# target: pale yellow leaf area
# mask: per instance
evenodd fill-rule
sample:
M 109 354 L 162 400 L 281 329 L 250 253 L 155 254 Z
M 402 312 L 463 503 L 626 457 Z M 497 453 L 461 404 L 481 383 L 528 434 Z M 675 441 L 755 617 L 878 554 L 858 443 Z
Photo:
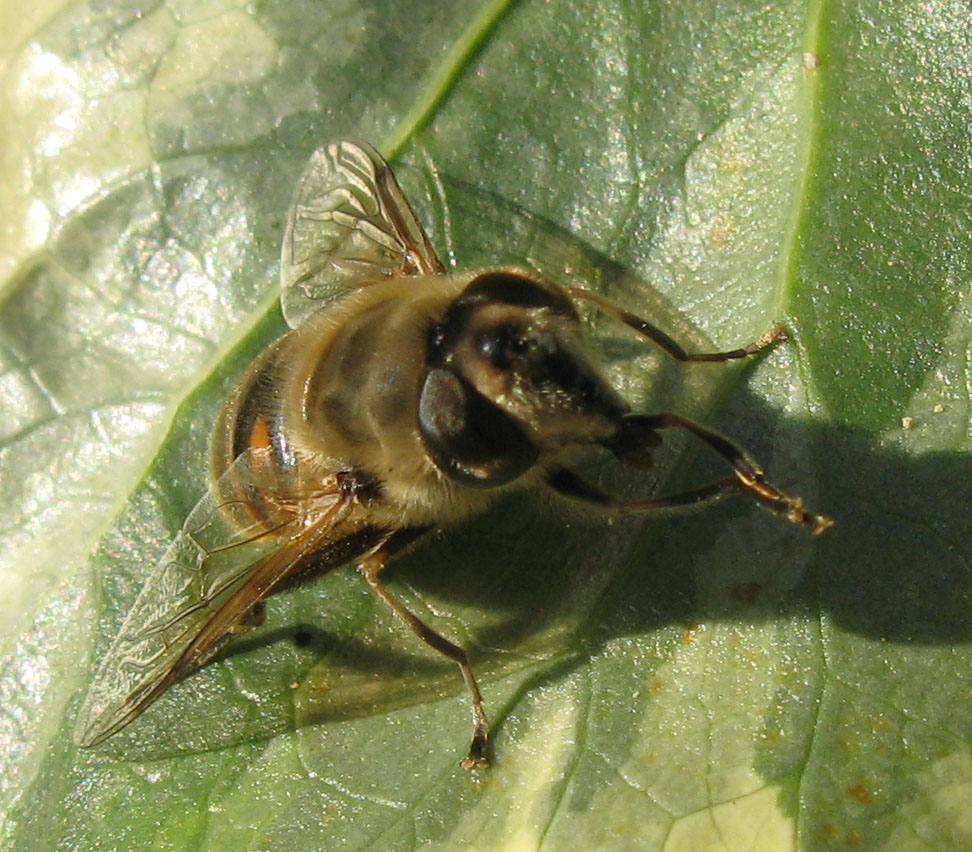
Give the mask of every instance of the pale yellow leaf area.
M 254 81 L 274 68 L 278 47 L 237 3 L 197 3 L 182 10 L 177 3 L 158 8 L 115 32 L 105 43 L 85 46 L 74 55 L 48 49 L 36 33 L 49 33 L 63 3 L 13 1 L 0 6 L 0 184 L 6 188 L 0 221 L 0 280 L 5 279 L 50 239 L 62 217 L 83 208 L 114 182 L 148 167 L 155 159 L 149 135 L 152 116 L 163 114 L 174 120 L 185 94 L 204 80 L 229 79 L 238 84 L 241 73 Z

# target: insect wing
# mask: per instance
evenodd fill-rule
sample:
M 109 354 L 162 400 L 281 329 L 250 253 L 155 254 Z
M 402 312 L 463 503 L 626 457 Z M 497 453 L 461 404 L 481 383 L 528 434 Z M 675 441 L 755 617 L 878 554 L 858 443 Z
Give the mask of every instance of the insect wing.
M 283 241 L 281 264 L 281 304 L 286 321 L 292 328 L 301 324 L 307 317 L 355 286 L 390 276 L 434 274 L 444 270 L 386 161 L 367 143 L 341 139 L 317 150 L 311 157 L 299 181 L 291 205 Z
M 231 634 L 242 617 L 273 588 L 304 555 L 313 550 L 342 517 L 347 501 L 337 493 L 315 495 L 311 506 L 298 511 L 261 503 L 259 517 L 242 494 L 257 485 L 254 470 L 259 468 L 259 450 L 251 450 L 241 456 L 196 505 L 139 594 L 110 650 L 102 661 L 77 719 L 75 743 L 85 747 L 97 744 L 127 724 L 175 682 L 209 658 Z

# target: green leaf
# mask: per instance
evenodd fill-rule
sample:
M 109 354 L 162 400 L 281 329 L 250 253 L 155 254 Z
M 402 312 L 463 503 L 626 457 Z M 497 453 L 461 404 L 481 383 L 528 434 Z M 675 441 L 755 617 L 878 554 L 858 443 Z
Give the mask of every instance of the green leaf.
M 0 837 L 7 850 L 806 849 L 962 850 L 972 845 L 972 665 L 970 357 L 972 44 L 965 5 L 941 2 L 663 4 L 349 0 L 140 4 L 113 0 L 4 6 L 0 166 L 7 188 L 0 231 L 1 577 Z M 466 266 L 529 261 L 564 281 L 583 279 L 695 346 L 736 347 L 784 321 L 791 341 L 748 366 L 674 366 L 603 318 L 592 325 L 618 387 L 640 408 L 672 407 L 717 428 L 753 452 L 773 480 L 837 521 L 818 539 L 738 499 L 687 514 L 608 521 L 553 512 L 525 495 L 427 542 L 389 569 L 388 585 L 431 625 L 470 650 L 494 725 L 492 769 L 470 773 L 458 767 L 469 737 L 468 702 L 457 672 L 399 629 L 348 569 L 269 602 L 267 621 L 97 749 L 78 751 L 70 732 L 93 669 L 167 541 L 206 486 L 206 443 L 216 410 L 248 361 L 283 329 L 275 304 L 278 245 L 289 196 L 302 164 L 316 146 L 345 134 L 372 140 L 395 159 L 441 254 Z M 676 441 L 652 478 L 595 470 L 611 487 L 642 495 L 724 474 L 697 443 Z

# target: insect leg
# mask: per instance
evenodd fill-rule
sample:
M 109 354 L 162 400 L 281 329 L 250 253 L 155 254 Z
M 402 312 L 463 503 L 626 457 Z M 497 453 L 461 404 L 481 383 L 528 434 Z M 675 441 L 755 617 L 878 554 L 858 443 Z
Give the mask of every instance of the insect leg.
M 407 529 L 397 532 L 383 545 L 356 566 L 371 590 L 382 600 L 402 623 L 415 633 L 421 640 L 459 665 L 467 688 L 470 694 L 473 708 L 473 735 L 467 756 L 462 762 L 462 766 L 467 769 L 489 766 L 489 760 L 486 753 L 488 737 L 488 721 L 483 707 L 481 694 L 466 653 L 461 647 L 451 642 L 426 625 L 385 588 L 378 575 L 391 556 L 415 538 L 414 530 Z M 398 536 L 409 534 L 404 542 Z
M 636 415 L 624 418 L 619 435 L 606 444 L 620 460 L 636 467 L 646 467 L 645 453 L 636 447 L 636 437 L 643 438 L 647 448 L 657 445 L 656 429 L 681 428 L 694 434 L 706 443 L 731 465 L 735 476 L 715 481 L 688 491 L 660 498 L 630 501 L 623 501 L 586 482 L 574 473 L 564 468 L 555 469 L 546 477 L 549 486 L 565 496 L 591 503 L 612 511 L 623 512 L 682 506 L 740 491 L 747 493 L 760 503 L 795 524 L 809 526 L 814 534 L 819 534 L 834 523 L 828 516 L 811 514 L 804 509 L 802 499 L 785 494 L 766 481 L 762 469 L 747 459 L 742 451 L 727 439 L 677 414 L 662 413 L 654 415 Z
M 596 293 L 579 288 L 568 288 L 567 292 L 572 296 L 592 302 L 605 313 L 632 328 L 640 334 L 651 340 L 673 358 L 683 362 L 719 362 L 743 358 L 756 353 L 781 340 L 787 340 L 782 326 L 776 324 L 764 335 L 747 346 L 724 352 L 706 353 L 689 353 L 671 337 L 652 324 L 621 308 Z
M 707 444 L 730 464 L 741 488 L 746 491 L 758 502 L 795 524 L 810 526 L 813 534 L 819 534 L 832 525 L 833 520 L 827 516 L 808 513 L 804 508 L 802 499 L 785 494 L 766 481 L 763 470 L 757 465 L 747 459 L 741 449 L 725 438 L 682 416 L 672 413 L 662 413 L 655 415 L 644 415 L 628 418 L 643 428 L 652 429 L 679 428 L 691 432 Z
M 658 509 L 676 508 L 717 498 L 726 494 L 738 493 L 741 487 L 736 477 L 727 477 L 690 490 L 662 497 L 637 500 L 623 500 L 595 486 L 567 468 L 557 468 L 547 475 L 546 483 L 555 491 L 565 497 L 594 505 L 602 509 L 620 513 Z

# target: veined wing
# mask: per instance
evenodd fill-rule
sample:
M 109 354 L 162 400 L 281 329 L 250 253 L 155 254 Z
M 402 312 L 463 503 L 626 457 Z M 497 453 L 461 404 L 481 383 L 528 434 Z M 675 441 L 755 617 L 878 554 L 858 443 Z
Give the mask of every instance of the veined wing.
M 255 471 L 261 467 L 260 448 L 242 454 L 193 509 L 138 596 L 110 650 L 103 659 L 78 716 L 74 741 L 83 748 L 99 743 L 130 722 L 169 687 L 209 658 L 256 603 L 266 597 L 305 555 L 316 550 L 349 513 L 349 500 L 336 488 L 295 500 L 292 507 L 284 508 L 261 502 L 258 516 L 242 495 L 259 485 Z
M 290 208 L 283 241 L 281 263 L 281 305 L 286 320 L 292 328 L 301 324 L 307 317 L 354 286 L 391 276 L 433 274 L 444 270 L 388 164 L 375 149 L 363 141 L 337 140 L 315 151 L 299 179 Z

